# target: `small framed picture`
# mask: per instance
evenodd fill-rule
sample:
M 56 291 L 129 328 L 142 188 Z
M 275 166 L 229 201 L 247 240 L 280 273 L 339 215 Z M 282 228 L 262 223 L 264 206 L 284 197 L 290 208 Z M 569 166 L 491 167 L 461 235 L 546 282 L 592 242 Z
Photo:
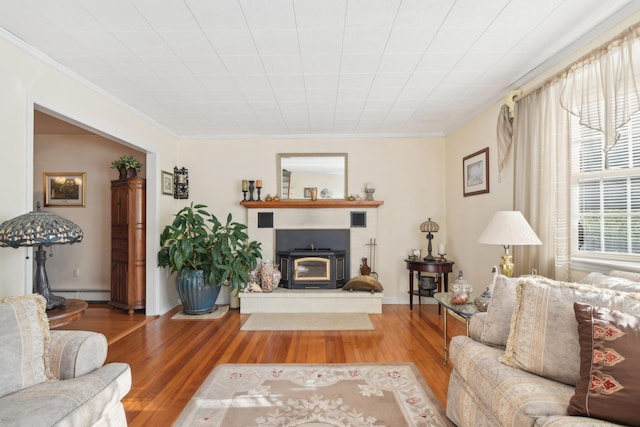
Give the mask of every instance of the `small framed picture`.
M 310 187 L 305 187 L 304 190 L 304 196 L 303 196 L 305 199 L 308 198 L 310 199 L 311 198 L 311 194 L 312 188 Z
M 174 178 L 173 173 L 162 170 L 161 173 L 161 182 L 162 194 L 164 195 L 168 195 L 172 196 L 173 195 L 174 183 Z
M 487 147 L 463 158 L 463 193 L 464 197 L 485 193 L 489 193 L 489 147 Z
M 85 207 L 86 187 L 86 173 L 82 172 L 43 172 L 43 178 L 44 206 L 60 206 Z

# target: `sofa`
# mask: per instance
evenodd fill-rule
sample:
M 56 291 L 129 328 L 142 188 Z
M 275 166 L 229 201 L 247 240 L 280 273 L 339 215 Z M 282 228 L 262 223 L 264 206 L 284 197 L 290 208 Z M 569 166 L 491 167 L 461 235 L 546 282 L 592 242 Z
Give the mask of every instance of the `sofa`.
M 472 315 L 469 325 L 469 336 L 456 336 L 451 339 L 449 350 L 453 367 L 449 381 L 446 410 L 448 418 L 459 427 L 488 426 L 537 426 L 556 427 L 565 426 L 640 425 L 640 370 L 637 365 L 640 357 L 640 275 L 612 270 L 609 274 L 591 273 L 578 283 L 560 282 L 537 276 L 525 276 L 517 278 L 498 277 L 494 285 L 492 298 L 486 312 Z
M 103 366 L 107 355 L 107 342 L 105 336 L 96 332 L 50 330 L 46 309 L 46 300 L 40 295 L 0 298 L 0 426 L 127 426 L 122 400 L 131 388 L 131 374 L 129 366 L 124 363 L 110 363 Z

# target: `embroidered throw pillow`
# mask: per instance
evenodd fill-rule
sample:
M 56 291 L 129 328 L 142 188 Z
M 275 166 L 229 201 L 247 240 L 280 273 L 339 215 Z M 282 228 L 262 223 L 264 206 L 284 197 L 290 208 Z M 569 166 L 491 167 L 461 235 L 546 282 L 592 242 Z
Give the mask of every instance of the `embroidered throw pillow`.
M 637 409 L 637 405 L 640 400 L 640 371 L 637 367 L 637 361 L 640 357 L 640 317 L 607 308 L 575 303 L 574 307 L 578 328 L 580 347 L 580 378 L 568 408 L 568 414 L 593 417 L 627 425 L 640 425 L 640 413 Z

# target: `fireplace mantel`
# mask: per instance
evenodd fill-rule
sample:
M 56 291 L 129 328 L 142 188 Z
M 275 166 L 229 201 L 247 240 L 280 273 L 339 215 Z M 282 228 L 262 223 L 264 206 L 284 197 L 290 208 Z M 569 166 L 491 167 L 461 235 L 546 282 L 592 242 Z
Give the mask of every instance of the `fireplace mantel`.
M 330 208 L 377 208 L 385 203 L 382 201 L 375 201 L 357 200 L 353 201 L 345 200 L 318 200 L 314 201 L 308 200 L 282 200 L 278 201 L 263 201 L 259 202 L 255 201 L 244 201 L 239 204 L 249 209 L 258 209 L 263 208 L 272 209 L 276 209 L 280 208 L 287 209 Z

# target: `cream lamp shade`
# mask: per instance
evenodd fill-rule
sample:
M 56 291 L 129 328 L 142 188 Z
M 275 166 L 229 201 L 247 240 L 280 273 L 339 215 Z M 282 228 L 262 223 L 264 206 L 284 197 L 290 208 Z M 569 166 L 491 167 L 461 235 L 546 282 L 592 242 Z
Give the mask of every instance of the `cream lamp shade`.
M 542 243 L 536 234 L 530 226 L 520 211 L 498 211 L 493 216 L 478 239 L 478 243 L 497 245 L 503 245 L 505 252 L 502 256 L 502 262 L 500 265 L 500 273 L 511 278 L 513 274 L 514 266 L 510 249 L 510 245 L 541 245 Z

